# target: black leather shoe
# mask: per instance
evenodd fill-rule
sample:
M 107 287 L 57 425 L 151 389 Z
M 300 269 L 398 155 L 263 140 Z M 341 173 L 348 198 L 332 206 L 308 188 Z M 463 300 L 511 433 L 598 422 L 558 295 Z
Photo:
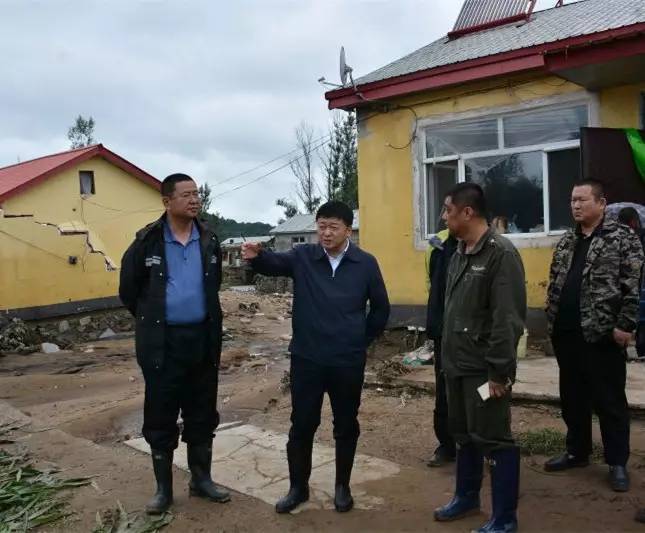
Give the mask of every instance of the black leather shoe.
M 435 451 L 431 459 L 427 462 L 427 466 L 432 468 L 444 466 L 451 463 L 454 463 L 456 459 L 456 452 L 450 453 L 442 446 L 439 446 Z
M 585 467 L 589 465 L 588 457 L 581 458 L 571 455 L 568 452 L 550 459 L 544 464 L 544 470 L 548 472 L 553 472 L 562 471 L 573 468 Z
M 280 514 L 287 513 L 291 511 L 309 499 L 309 487 L 302 488 L 296 487 L 291 487 L 288 493 L 276 503 L 275 508 L 276 512 Z
M 334 503 L 336 511 L 341 513 L 350 511 L 353 507 L 354 503 L 353 499 L 349 485 L 337 484 L 335 487 L 335 494 Z
M 626 467 L 622 466 L 610 466 L 609 471 L 610 485 L 613 491 L 618 492 L 625 492 L 629 491 L 630 485 L 630 479 Z

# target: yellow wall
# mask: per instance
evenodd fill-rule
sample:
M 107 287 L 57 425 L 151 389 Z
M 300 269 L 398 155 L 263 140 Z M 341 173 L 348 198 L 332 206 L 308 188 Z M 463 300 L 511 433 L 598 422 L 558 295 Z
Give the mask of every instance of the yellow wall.
M 13 309 L 62 303 L 117 295 L 119 271 L 107 271 L 103 255 L 89 252 L 84 235 L 60 235 L 56 227 L 40 225 L 43 223 L 56 224 L 73 221 L 83 222 L 92 229 L 104 245 L 106 254 L 119 266 L 121 256 L 134 237 L 136 231 L 159 216 L 162 210 L 159 192 L 101 158 L 94 158 L 50 178 L 3 203 L 5 218 L 0 217 L 0 309 Z M 85 200 L 81 199 L 78 170 L 94 170 L 96 194 Z M 34 214 L 33 218 L 6 218 L 10 214 Z M 69 265 L 68 256 L 78 256 L 77 265 Z
M 377 257 L 382 268 L 392 303 L 399 305 L 425 305 L 427 301 L 425 281 L 424 252 L 415 248 L 415 228 L 418 223 L 414 205 L 414 143 L 401 150 L 392 147 L 403 147 L 409 142 L 414 122 L 414 114 L 405 108 L 388 113 L 382 113 L 362 121 L 359 130 L 358 153 L 361 246 Z M 515 105 L 533 100 L 581 91 L 581 87 L 556 77 L 543 78 L 517 77 L 437 91 L 403 99 L 400 103 L 413 107 L 419 119 L 482 109 Z M 626 127 L 638 125 L 639 90 L 633 86 L 603 91 L 599 98 L 601 125 Z M 526 268 L 529 307 L 543 308 L 552 249 L 544 246 L 519 248 Z
M 641 127 L 640 120 L 640 95 L 645 92 L 645 83 L 630 85 L 615 87 L 600 91 L 601 121 L 602 126 L 615 128 L 636 127 Z

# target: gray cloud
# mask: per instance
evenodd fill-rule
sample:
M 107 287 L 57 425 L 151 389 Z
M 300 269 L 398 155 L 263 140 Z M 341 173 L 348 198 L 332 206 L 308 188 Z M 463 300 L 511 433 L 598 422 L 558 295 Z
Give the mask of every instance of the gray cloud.
M 2 116 L 0 123 L 0 166 L 68 148 L 66 132 L 78 113 L 95 117 L 97 140 L 160 178 L 173 171 L 185 171 L 212 184 L 294 149 L 294 127 L 304 118 L 322 135 L 327 131 L 330 116 L 317 78 L 324 74 L 330 82 L 338 79 L 338 49 L 344 44 L 356 75 L 364 74 L 435 39 L 450 29 L 462 3 L 456 0 L 334 0 L 304 1 L 243 0 L 234 2 L 190 1 L 134 1 L 130 0 L 41 2 L 13 0 L 2 4 L 0 43 L 3 59 L 3 77 L 0 89 Z M 227 217 L 275 222 L 280 215 L 274 199 L 293 195 L 291 173 L 286 169 L 248 187 L 216 199 L 214 208 Z M 280 165 L 280 161 L 214 189 L 217 195 Z M 546 8 L 556 0 L 541 0 Z

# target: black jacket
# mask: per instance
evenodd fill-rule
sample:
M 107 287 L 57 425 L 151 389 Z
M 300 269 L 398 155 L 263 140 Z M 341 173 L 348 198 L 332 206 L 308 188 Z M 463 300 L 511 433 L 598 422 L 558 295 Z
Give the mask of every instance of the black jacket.
M 165 213 L 161 218 L 145 227 L 137 233 L 134 241 L 126 251 L 122 259 L 121 265 L 119 295 L 123 303 L 136 319 L 136 350 L 137 360 L 141 367 L 149 369 L 161 369 L 164 359 L 165 319 L 165 308 L 167 269 L 165 258 L 165 247 L 163 235 Z M 201 221 L 195 220 L 199 231 L 208 321 L 211 325 L 209 338 L 211 347 L 209 354 L 214 364 L 219 364 L 221 349 L 222 314 L 219 298 L 219 292 L 221 281 L 221 249 L 216 235 Z
M 453 236 L 448 236 L 446 240 L 440 246 L 435 246 L 432 251 L 429 260 L 429 274 L 430 289 L 428 301 L 426 332 L 429 338 L 436 340 L 441 339 L 443 326 L 445 296 L 448 268 L 452 256 L 457 248 L 457 241 Z
M 292 354 L 329 366 L 359 366 L 365 364 L 366 350 L 370 343 L 384 331 L 389 315 L 390 307 L 386 290 L 377 261 L 373 256 L 350 243 L 349 247 L 333 275 L 329 260 L 322 246 L 303 244 L 285 253 L 263 251 L 252 262 L 253 268 L 259 273 L 272 276 L 290 276 L 294 281 L 293 320 L 293 337 L 290 348 Z

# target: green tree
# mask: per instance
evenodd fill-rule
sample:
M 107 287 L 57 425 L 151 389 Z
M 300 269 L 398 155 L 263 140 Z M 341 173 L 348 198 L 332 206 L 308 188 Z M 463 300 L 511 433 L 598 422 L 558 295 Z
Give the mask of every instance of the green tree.
M 95 122 L 91 115 L 87 120 L 80 114 L 76 119 L 74 125 L 68 129 L 68 133 L 67 136 L 71 143 L 70 148 L 73 149 L 89 146 L 95 143 L 95 140 L 93 136 L 94 132 Z
M 276 200 L 276 205 L 284 209 L 284 218 L 289 219 L 299 213 L 298 207 L 297 207 L 296 203 L 289 200 L 285 198 L 281 198 Z
M 209 212 L 212 201 L 211 194 L 212 190 L 208 183 L 204 183 L 203 185 L 200 185 L 198 189 L 201 203 L 201 209 L 200 216 L 205 217 Z
M 330 134 L 331 139 L 322 157 L 322 163 L 326 175 L 327 195 L 328 200 L 339 200 L 345 202 L 353 209 L 358 208 L 358 182 L 357 159 L 357 129 L 356 118 L 353 112 L 349 112 L 343 119 L 337 115 L 334 119 Z

